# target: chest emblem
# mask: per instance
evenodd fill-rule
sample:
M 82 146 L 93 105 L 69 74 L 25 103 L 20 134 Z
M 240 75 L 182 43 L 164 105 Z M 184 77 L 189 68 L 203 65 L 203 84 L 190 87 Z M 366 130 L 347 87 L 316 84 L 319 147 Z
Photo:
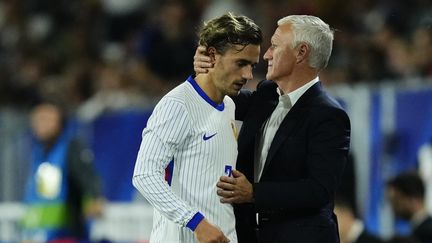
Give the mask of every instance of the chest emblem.
M 214 134 L 207 136 L 205 133 L 203 136 L 203 140 L 206 141 L 210 139 L 216 135 L 218 133 L 214 133 Z
M 43 162 L 38 168 L 36 174 L 37 193 L 42 197 L 48 199 L 54 199 L 60 194 L 61 188 L 62 177 L 62 173 L 60 168 L 48 162 Z

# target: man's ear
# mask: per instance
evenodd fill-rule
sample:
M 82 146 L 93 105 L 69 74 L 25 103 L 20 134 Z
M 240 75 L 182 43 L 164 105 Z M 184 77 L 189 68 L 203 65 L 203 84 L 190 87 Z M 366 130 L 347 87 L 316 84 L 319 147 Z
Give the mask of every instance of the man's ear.
M 213 63 L 214 64 L 216 60 L 216 56 L 217 52 L 215 48 L 213 47 L 209 47 L 207 50 L 208 55 L 210 58 L 211 59 L 211 63 Z
M 302 61 L 307 60 L 308 57 L 310 52 L 310 46 L 305 43 L 300 43 L 297 47 L 297 56 L 296 54 L 297 63 L 301 63 Z

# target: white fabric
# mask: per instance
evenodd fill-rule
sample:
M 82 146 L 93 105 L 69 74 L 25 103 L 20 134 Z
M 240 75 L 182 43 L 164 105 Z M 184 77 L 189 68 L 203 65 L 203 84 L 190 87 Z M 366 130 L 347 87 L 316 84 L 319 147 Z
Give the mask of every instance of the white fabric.
M 364 229 L 364 227 L 363 223 L 359 220 L 355 220 L 352 225 L 348 232 L 347 238 L 347 242 L 350 243 L 355 243 L 360 236 Z
M 216 184 L 220 176 L 224 175 L 225 165 L 231 165 L 234 169 L 237 155 L 237 142 L 233 130 L 235 105 L 229 97 L 224 98 L 225 107 L 222 111 L 218 110 L 204 99 L 193 87 L 190 82 L 184 82 L 162 98 L 155 108 L 143 133 L 142 141 L 135 166 L 133 182 L 135 186 L 154 207 L 155 211 L 150 242 L 154 243 L 181 242 L 197 242 L 192 231 L 185 227 L 190 220 L 198 211 L 202 213 L 208 221 L 221 229 L 231 242 L 237 242 L 233 209 L 230 204 L 222 204 L 216 193 Z M 174 166 L 171 187 L 164 179 L 166 166 L 174 158 Z M 207 137 L 214 136 L 206 140 L 202 137 Z
M 413 228 L 415 228 L 422 224 L 425 220 L 426 221 L 429 215 L 426 209 L 427 208 L 422 208 L 424 209 L 420 210 L 414 214 L 410 221 L 411 224 Z

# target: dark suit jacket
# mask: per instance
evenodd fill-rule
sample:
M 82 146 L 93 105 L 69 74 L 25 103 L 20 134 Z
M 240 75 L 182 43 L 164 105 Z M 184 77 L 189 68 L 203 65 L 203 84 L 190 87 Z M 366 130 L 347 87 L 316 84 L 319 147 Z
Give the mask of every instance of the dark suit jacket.
M 420 223 L 417 227 L 413 228 L 413 236 L 417 239 L 422 243 L 432 243 L 432 217 L 428 216 L 421 224 Z
M 280 242 L 305 243 L 309 242 L 332 243 L 339 241 L 338 236 L 336 219 L 333 213 L 333 203 L 334 194 L 346 162 L 350 140 L 350 123 L 347 115 L 337 102 L 323 91 L 319 82 L 306 91 L 288 113 L 276 133 L 270 148 L 260 182 L 254 184 L 254 203 L 235 205 L 235 209 L 237 224 L 237 232 L 240 243 L 248 243 L 255 242 L 255 212 L 259 212 L 260 218 L 258 238 L 260 242 Z M 263 81 L 258 84 L 256 92 L 242 91 L 234 100 L 236 104 L 236 119 L 243 121 L 238 141 L 238 152 L 237 169 L 245 174 L 251 183 L 253 181 L 254 155 L 260 138 L 262 134 L 262 127 L 277 105 L 279 96 L 276 91 L 277 85 L 270 81 Z

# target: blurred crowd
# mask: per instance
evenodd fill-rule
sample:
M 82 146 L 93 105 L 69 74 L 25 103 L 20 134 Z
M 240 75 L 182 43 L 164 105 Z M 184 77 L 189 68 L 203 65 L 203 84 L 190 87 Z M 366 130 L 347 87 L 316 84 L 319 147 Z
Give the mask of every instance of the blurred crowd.
M 426 80 L 432 78 L 432 0 L 347 0 L 343 1 L 331 0 L 187 0 L 0 0 L 0 106 L 10 106 L 28 109 L 41 100 L 49 98 L 65 103 L 69 109 L 85 120 L 92 120 L 104 111 L 128 108 L 151 108 L 162 94 L 184 80 L 193 72 L 192 62 L 197 40 L 196 33 L 204 21 L 228 11 L 249 16 L 263 28 L 265 40 L 261 50 L 266 50 L 277 19 L 290 14 L 311 14 L 321 17 L 335 29 L 335 40 L 332 61 L 320 77 L 326 85 L 345 83 L 352 84 L 360 82 L 378 83 L 383 80 L 396 80 L 402 82 L 419 78 Z M 256 81 L 264 78 L 266 63 L 261 60 L 254 77 Z

